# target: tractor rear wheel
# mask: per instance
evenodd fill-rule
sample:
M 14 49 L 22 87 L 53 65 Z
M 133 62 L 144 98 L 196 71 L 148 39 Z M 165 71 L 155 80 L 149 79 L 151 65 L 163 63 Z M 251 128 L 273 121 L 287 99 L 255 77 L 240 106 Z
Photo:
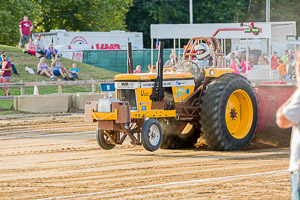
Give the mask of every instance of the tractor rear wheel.
M 200 131 L 196 129 L 192 124 L 179 122 L 174 119 L 166 121 L 165 119 L 160 119 L 160 122 L 162 126 L 163 132 L 163 138 L 162 143 L 160 148 L 165 149 L 176 149 L 192 147 L 194 143 L 196 143 L 198 138 L 200 137 Z
M 229 74 L 225 74 L 218 78 L 213 79 L 207 86 L 206 90 L 204 90 L 204 94 L 201 99 L 200 112 L 200 119 L 201 129 L 208 145 L 210 149 L 219 150 L 233 150 L 245 147 L 249 145 L 253 139 L 255 134 L 257 123 L 257 102 L 254 90 L 249 81 L 241 75 L 231 73 Z

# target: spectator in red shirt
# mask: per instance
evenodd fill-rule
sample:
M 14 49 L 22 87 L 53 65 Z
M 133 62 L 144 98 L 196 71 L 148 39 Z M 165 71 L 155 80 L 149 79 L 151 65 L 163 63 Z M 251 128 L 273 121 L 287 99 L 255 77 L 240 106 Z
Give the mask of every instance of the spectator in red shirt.
M 141 73 L 141 67 L 142 66 L 138 65 L 136 66 L 136 70 L 133 71 L 133 73 Z
M 272 70 L 276 70 L 278 68 L 279 64 L 279 62 L 277 62 L 281 59 L 278 57 L 276 56 L 278 56 L 277 52 L 273 52 L 273 56 L 271 58 L 271 68 Z
M 9 83 L 9 82 L 11 78 L 11 72 L 12 68 L 11 67 L 11 63 L 6 59 L 6 55 L 3 54 L 1 55 L 2 59 L 2 63 L 1 72 L 0 83 Z M 5 91 L 5 96 L 9 96 L 9 94 L 8 87 L 2 87 L 4 88 L 0 88 Z
M 30 36 L 30 32 L 31 32 L 33 28 L 33 24 L 28 20 L 28 16 L 24 16 L 24 20 L 20 22 L 19 28 L 20 32 L 20 40 L 18 46 L 18 48 L 22 48 L 21 47 L 24 42 L 26 45 L 29 41 Z

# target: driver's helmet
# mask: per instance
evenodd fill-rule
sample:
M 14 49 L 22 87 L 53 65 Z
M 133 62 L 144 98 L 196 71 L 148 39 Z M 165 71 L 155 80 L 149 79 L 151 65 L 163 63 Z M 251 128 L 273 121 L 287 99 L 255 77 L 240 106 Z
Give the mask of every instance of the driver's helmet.
M 209 54 L 210 54 L 208 45 L 205 43 L 199 43 L 201 44 L 196 45 L 194 49 L 197 53 L 196 54 L 197 59 L 200 60 L 205 58 L 209 56 Z M 201 50 L 203 50 L 202 52 L 198 52 Z

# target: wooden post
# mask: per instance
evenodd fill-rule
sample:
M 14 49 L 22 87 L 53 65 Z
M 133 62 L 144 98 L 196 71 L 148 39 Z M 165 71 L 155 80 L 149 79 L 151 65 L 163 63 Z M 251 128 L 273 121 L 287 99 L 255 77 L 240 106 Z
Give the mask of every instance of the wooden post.
M 21 86 L 20 89 L 20 94 L 23 95 L 25 94 L 25 86 Z M 24 81 L 22 80 L 19 81 L 22 83 L 24 83 Z
M 95 93 L 96 91 L 95 81 L 92 85 L 92 92 Z M 91 79 L 94 80 L 94 78 Z
M 58 86 L 58 93 L 61 94 L 62 94 L 62 85 L 59 83 Z M 59 79 L 58 78 L 58 82 L 60 82 L 63 80 Z

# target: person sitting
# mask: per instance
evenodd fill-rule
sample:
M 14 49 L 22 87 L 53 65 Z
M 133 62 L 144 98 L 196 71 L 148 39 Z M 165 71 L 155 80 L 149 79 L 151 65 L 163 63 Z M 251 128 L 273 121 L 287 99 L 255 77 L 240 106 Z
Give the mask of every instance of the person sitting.
M 10 62 L 11 64 L 12 69 L 14 74 L 19 75 L 19 74 L 15 66 L 12 62 L 12 60 L 11 62 L 7 56 L 6 55 L 6 60 Z M 2 58 L 0 55 L 0 67 L 1 69 L 2 62 Z M 2 54 L 7 55 L 5 49 L 4 51 L 3 49 Z
M 243 55 L 242 57 L 241 66 L 243 73 L 246 73 L 247 69 L 246 64 L 248 66 L 248 70 L 252 69 L 251 68 L 251 63 L 249 59 L 247 64 L 246 59 L 246 55 Z
M 70 69 L 70 71 L 73 77 L 78 79 L 79 71 L 78 67 L 77 69 L 77 64 L 75 63 L 72 64 L 72 69 Z
M 269 65 L 267 58 L 265 58 L 265 54 L 262 52 L 258 59 L 258 65 Z
M 39 59 L 41 60 L 40 61 L 38 65 L 37 66 L 37 74 L 41 75 L 45 75 L 49 77 L 49 79 L 53 80 L 57 77 L 55 76 L 54 75 L 51 68 L 47 66 L 47 64 L 45 62 L 45 58 L 43 57 Z
M 35 46 L 33 43 L 33 42 L 32 38 L 29 38 L 29 42 L 26 44 L 26 48 L 25 48 L 27 53 L 31 54 L 32 55 L 36 55 L 36 51 Z
M 11 64 L 10 62 L 6 60 L 6 55 L 2 54 L 1 56 L 2 60 L 2 65 L 0 69 L 2 70 L 0 70 L 1 72 L 0 83 L 9 83 L 9 82 L 11 78 Z M 9 88 L 7 87 L 2 87 L 4 88 L 0 88 L 5 91 L 5 96 L 9 96 L 10 95 L 9 90 Z
M 133 73 L 141 73 L 141 67 L 142 66 L 138 65 L 136 66 L 136 70 L 133 71 Z
M 49 46 L 46 53 L 46 58 L 51 59 L 51 61 L 55 61 L 55 56 L 57 55 L 58 51 L 59 50 L 57 50 L 53 47 L 53 43 L 49 43 Z
M 43 41 L 41 39 L 41 35 L 39 34 L 37 34 L 37 38 L 34 42 L 36 48 L 36 52 L 41 54 L 46 55 L 46 51 L 44 47 Z
M 278 68 L 280 71 L 281 78 L 286 78 L 287 74 L 286 69 L 286 63 L 285 63 L 281 60 L 279 60 L 279 64 Z
M 52 62 L 51 67 L 52 70 L 54 75 L 59 76 L 57 75 L 61 75 L 64 78 L 62 79 L 68 80 L 68 78 L 64 75 L 66 74 L 69 78 L 70 80 L 74 80 L 73 76 L 70 73 L 67 69 L 63 67 L 61 62 L 60 61 L 60 57 L 59 55 L 55 57 L 57 58 Z

